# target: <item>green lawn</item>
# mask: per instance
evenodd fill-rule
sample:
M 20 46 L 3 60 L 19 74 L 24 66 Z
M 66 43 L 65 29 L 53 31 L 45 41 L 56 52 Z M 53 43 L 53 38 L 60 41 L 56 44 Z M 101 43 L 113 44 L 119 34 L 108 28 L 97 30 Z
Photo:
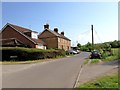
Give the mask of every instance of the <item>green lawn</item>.
M 78 88 L 118 88 L 118 75 L 113 75 L 115 76 L 104 76 L 97 79 L 98 80 L 88 82 L 79 86 Z

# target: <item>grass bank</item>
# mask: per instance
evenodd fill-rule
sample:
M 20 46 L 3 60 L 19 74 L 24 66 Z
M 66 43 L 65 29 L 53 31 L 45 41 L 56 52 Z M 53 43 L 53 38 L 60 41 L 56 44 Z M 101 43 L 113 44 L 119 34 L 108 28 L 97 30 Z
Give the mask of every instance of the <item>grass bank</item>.
M 84 84 L 81 84 L 78 88 L 78 89 L 81 88 L 118 88 L 118 75 L 116 74 L 117 75 L 110 76 L 106 76 L 100 77 L 96 80 L 88 82 Z

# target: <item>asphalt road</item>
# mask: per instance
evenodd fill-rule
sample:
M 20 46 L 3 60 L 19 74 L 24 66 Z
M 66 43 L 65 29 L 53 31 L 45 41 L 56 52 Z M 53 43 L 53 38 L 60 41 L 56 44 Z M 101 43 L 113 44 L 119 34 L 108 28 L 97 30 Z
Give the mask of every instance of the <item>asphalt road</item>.
M 27 64 L 13 65 L 3 65 L 2 68 L 3 71 L 2 76 L 2 88 L 73 88 L 74 85 L 81 66 L 85 60 L 89 55 L 89 53 L 85 52 L 83 52 L 75 56 L 64 58 L 48 62 L 42 63 Z

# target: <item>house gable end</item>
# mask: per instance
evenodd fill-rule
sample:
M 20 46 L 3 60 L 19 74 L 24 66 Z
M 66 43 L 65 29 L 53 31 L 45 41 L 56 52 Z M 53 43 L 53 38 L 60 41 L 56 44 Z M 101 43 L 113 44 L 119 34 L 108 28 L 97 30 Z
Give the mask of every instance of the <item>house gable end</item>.
M 42 38 L 40 39 L 45 38 L 47 38 L 58 37 L 52 33 L 52 32 L 48 30 L 44 30 L 39 36 L 39 38 Z
M 18 30 L 13 27 L 8 23 L 2 28 L 1 33 L 2 34 L 7 27 L 10 27 L 21 35 L 27 39 L 31 42 L 35 44 L 38 44 L 36 42 L 32 40 L 27 36 Z
M 2 39 L 15 38 L 19 40 L 24 43 L 24 44 L 34 48 L 36 44 L 34 43 L 22 34 L 20 33 L 18 32 L 20 31 L 15 30 L 15 29 L 8 25 L 9 26 L 7 26 L 3 29 L 1 35 L 2 33 Z M 9 33 L 9 34 L 8 35 L 8 33 Z

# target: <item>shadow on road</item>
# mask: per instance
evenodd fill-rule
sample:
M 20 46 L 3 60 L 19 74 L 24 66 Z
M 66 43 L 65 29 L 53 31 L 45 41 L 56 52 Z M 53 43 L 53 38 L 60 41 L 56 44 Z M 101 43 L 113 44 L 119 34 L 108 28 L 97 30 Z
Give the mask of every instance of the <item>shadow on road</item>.
M 120 65 L 120 60 L 115 60 L 113 61 L 104 63 L 101 65 L 110 65 L 114 66 L 115 65 Z

